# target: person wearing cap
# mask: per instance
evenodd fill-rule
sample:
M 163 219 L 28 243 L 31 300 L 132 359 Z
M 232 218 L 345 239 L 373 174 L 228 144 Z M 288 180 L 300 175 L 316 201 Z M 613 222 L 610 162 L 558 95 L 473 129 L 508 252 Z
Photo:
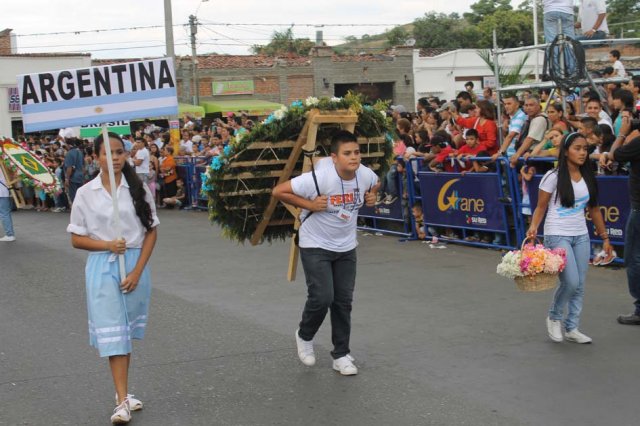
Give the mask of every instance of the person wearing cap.
M 400 119 L 400 118 L 404 118 L 403 115 L 407 113 L 407 109 L 402 105 L 392 105 L 391 107 L 393 120 L 396 121 Z

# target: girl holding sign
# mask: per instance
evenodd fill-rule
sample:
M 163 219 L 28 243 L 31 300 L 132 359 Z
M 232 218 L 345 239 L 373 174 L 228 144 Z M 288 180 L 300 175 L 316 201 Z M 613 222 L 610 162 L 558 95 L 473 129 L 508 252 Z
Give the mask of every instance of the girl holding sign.
M 592 168 L 588 161 L 588 143 L 581 133 L 572 133 L 565 136 L 561 142 L 557 168 L 546 173 L 540 182 L 538 202 L 526 237 L 535 238 L 540 224 L 546 213 L 544 228 L 544 245 L 551 249 L 564 248 L 566 253 L 566 267 L 560 274 L 560 283 L 555 292 L 546 322 L 549 337 L 553 342 L 569 341 L 582 344 L 591 343 L 592 339 L 579 331 L 578 327 L 583 304 L 584 288 L 590 253 L 590 239 L 585 214 L 585 208 L 589 212 L 597 233 L 603 240 L 603 247 L 606 253 L 611 254 L 612 250 L 603 218 L 598 205 L 598 191 L 597 182 Z M 567 308 L 567 317 L 563 315 Z
M 126 153 L 122 139 L 114 133 L 109 133 L 109 141 L 105 144 L 102 135 L 95 139 L 94 147 L 100 166 L 100 174 L 78 190 L 72 209 L 67 231 L 72 233 L 72 247 L 89 251 L 86 269 L 86 285 L 90 340 L 90 344 L 97 348 L 101 357 L 108 357 L 116 392 L 116 407 L 111 418 L 112 423 L 128 423 L 131 417 L 130 411 L 142 409 L 142 402 L 127 393 L 128 375 L 133 339 L 142 339 L 145 331 L 151 290 L 150 273 L 147 264 L 156 243 L 158 220 L 152 195 L 146 185 L 142 183 L 126 160 Z M 108 175 L 108 163 L 105 149 L 110 149 L 117 190 L 122 239 L 115 233 L 111 187 Z M 124 255 L 125 260 L 126 278 L 121 281 L 117 255 Z

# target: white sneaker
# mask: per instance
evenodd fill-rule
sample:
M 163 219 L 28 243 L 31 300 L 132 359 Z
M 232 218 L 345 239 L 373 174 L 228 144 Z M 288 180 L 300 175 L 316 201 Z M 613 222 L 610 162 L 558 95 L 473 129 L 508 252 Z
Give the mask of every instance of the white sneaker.
M 592 338 L 583 334 L 577 328 L 569 332 L 566 332 L 565 335 L 566 340 L 572 342 L 582 344 L 587 344 L 592 343 Z
M 340 358 L 333 360 L 333 369 L 341 373 L 340 374 L 345 376 L 356 375 L 358 371 L 357 367 L 353 364 L 352 359 L 349 355 L 347 355 Z
M 139 400 L 133 397 L 135 396 L 131 394 L 128 394 L 127 397 L 129 404 L 130 411 L 137 411 L 142 409 L 143 405 L 142 401 Z M 115 397 L 116 405 L 118 399 L 116 393 Z
M 552 320 L 547 316 L 546 322 L 548 333 L 550 339 L 555 342 L 562 342 L 563 340 L 561 321 L 557 320 Z
M 117 405 L 111 417 L 112 424 L 121 424 L 128 423 L 131 419 L 129 404 L 126 398 L 121 404 Z
M 5 236 L 1 238 L 0 237 L 0 242 L 11 242 L 16 241 L 16 240 L 15 236 Z
M 299 335 L 299 328 L 295 333 L 298 354 L 299 358 L 303 364 L 307 366 L 311 366 L 315 365 L 316 359 L 313 347 L 313 341 L 306 341 L 302 339 Z

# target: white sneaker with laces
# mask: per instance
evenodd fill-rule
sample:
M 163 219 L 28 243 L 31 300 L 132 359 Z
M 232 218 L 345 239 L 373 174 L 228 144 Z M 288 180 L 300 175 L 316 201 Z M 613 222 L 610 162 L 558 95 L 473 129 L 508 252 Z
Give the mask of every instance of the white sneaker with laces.
M 569 332 L 566 332 L 565 335 L 566 340 L 572 342 L 582 344 L 587 344 L 592 343 L 592 338 L 583 334 L 577 328 Z
M 16 241 L 16 240 L 15 236 L 5 236 L 1 238 L 0 237 L 0 242 L 11 242 Z
M 133 394 L 128 394 L 127 397 L 129 404 L 130 411 L 137 411 L 143 409 L 143 402 L 135 398 Z M 115 397 L 116 405 L 118 400 L 118 399 L 116 393 Z
M 557 320 L 552 320 L 547 316 L 546 322 L 548 333 L 550 339 L 555 342 L 562 342 L 563 340 L 561 321 Z
M 123 402 L 115 407 L 111 420 L 112 424 L 123 424 L 127 423 L 131 420 L 131 416 L 130 412 L 129 403 L 126 398 Z
M 333 370 L 340 372 L 341 375 L 347 376 L 354 375 L 358 374 L 358 368 L 354 365 L 352 360 L 353 358 L 347 355 L 340 358 L 333 360 Z
M 313 347 L 313 341 L 306 341 L 302 339 L 299 335 L 299 329 L 297 329 L 295 333 L 296 342 L 298 354 L 299 358 L 304 365 L 308 366 L 312 366 L 316 364 L 316 359 Z

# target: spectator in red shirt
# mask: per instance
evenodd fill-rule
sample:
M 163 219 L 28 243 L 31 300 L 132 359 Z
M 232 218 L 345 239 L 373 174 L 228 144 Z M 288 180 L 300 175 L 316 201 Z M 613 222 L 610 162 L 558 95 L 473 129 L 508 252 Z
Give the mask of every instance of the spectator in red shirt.
M 467 129 L 473 129 L 477 130 L 479 137 L 479 142 L 490 155 L 495 154 L 499 148 L 497 141 L 497 127 L 495 119 L 495 108 L 490 102 L 483 100 L 477 103 L 479 113 L 478 117 L 472 117 L 466 118 L 459 115 L 457 111 L 453 111 L 453 115 L 457 124 L 462 126 Z
M 454 151 L 452 147 L 448 145 L 442 137 L 438 135 L 434 135 L 434 136 L 431 140 L 431 153 L 436 156 L 430 161 L 429 165 L 429 169 L 435 172 L 446 171 L 453 171 L 447 160 Z
M 481 172 L 487 171 L 487 168 L 479 165 L 477 161 L 467 161 L 471 157 L 477 157 L 488 156 L 487 152 L 479 142 L 479 138 L 477 130 L 473 129 L 469 129 L 466 134 L 465 145 L 452 154 L 458 161 L 461 169 L 463 173 L 468 171 Z

